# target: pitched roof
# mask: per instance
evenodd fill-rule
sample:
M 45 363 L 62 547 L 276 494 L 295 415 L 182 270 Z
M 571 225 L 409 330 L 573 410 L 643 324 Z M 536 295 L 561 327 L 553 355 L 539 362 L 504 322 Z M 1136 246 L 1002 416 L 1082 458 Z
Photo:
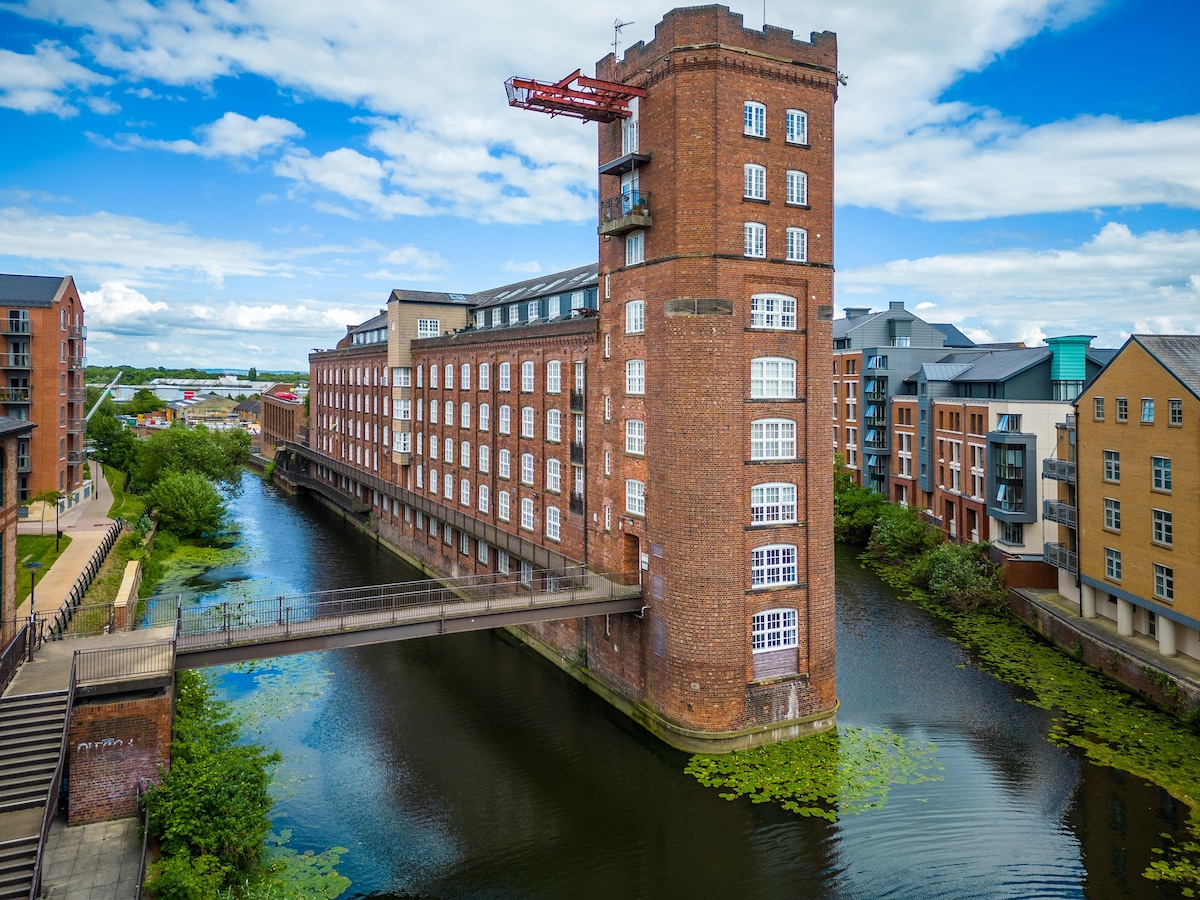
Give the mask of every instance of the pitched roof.
M 973 341 L 954 325 L 949 323 L 928 323 L 934 328 L 942 332 L 945 336 L 945 346 L 949 348 L 967 348 L 976 346 L 974 341 Z
M 1189 390 L 1195 397 L 1200 398 L 1200 335 L 1132 335 L 1131 340 L 1136 342 Z
M 597 285 L 599 280 L 598 264 L 590 263 L 583 266 L 483 291 L 470 295 L 471 304 L 480 308 L 488 307 L 581 290 Z
M 0 438 L 27 433 L 37 426 L 28 420 L 17 419 L 12 417 L 0 415 Z
M 0 303 L 22 306 L 51 306 L 64 281 L 71 276 L 41 276 L 0 274 Z
M 833 339 L 845 338 L 853 330 L 866 323 L 886 314 L 890 310 L 886 310 L 850 317 L 844 316 L 832 322 Z

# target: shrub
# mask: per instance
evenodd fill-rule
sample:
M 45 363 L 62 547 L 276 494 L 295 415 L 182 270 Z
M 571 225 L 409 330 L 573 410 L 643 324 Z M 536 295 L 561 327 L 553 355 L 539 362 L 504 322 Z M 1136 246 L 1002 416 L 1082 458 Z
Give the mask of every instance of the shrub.
M 868 552 L 877 559 L 886 563 L 898 563 L 908 560 L 916 560 L 927 551 L 938 546 L 943 538 L 941 532 L 921 519 L 920 515 L 913 509 L 890 504 L 886 504 L 880 509 L 867 546 Z
M 162 476 L 147 496 L 147 502 L 158 511 L 160 525 L 164 529 L 182 537 L 211 533 L 218 530 L 225 513 L 225 504 L 219 492 L 204 476 L 197 473 L 185 473 L 173 472 Z
M 927 590 L 933 598 L 946 605 L 961 610 L 984 608 L 1001 608 L 1006 600 L 1006 593 L 998 568 L 989 558 L 990 543 L 965 544 L 946 543 L 928 551 L 913 565 L 910 576 L 912 583 Z

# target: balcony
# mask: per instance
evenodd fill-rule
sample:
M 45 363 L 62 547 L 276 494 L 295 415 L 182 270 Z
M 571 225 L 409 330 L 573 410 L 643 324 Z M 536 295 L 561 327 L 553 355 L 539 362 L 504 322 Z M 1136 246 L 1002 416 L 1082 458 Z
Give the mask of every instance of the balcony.
M 582 494 L 572 493 L 570 499 L 570 511 L 573 513 L 582 514 L 584 511 L 584 499 Z
M 0 366 L 11 369 L 27 369 L 31 368 L 31 356 L 27 353 L 10 353 L 0 354 Z
M 570 459 L 571 463 L 577 465 L 583 465 L 585 460 L 585 451 L 583 445 L 572 441 Z
M 67 361 L 68 369 L 85 369 L 87 364 L 86 357 L 80 355 L 75 355 L 73 354 L 68 356 Z
M 571 390 L 570 395 L 570 411 L 573 413 L 585 413 L 585 406 L 584 395 L 582 391 Z
M 1057 500 L 1045 499 L 1043 503 L 1043 519 L 1076 528 L 1078 515 L 1077 508 L 1068 504 Z
M 26 404 L 31 403 L 31 387 L 0 387 L 0 403 L 13 404 Z
M 86 399 L 86 389 L 83 387 L 69 387 L 67 393 L 67 398 L 69 402 L 84 402 Z
M 18 455 L 17 460 L 17 469 L 18 473 L 28 473 L 32 471 L 31 457 L 27 455 Z
M 67 465 L 73 466 L 82 465 L 85 460 L 85 453 L 81 450 L 68 450 L 66 456 Z
M 13 335 L 27 335 L 31 334 L 31 325 L 30 320 L 10 317 L 4 323 L 4 334 Z
M 1059 543 L 1045 543 L 1043 551 L 1043 561 L 1050 565 L 1073 572 L 1078 572 L 1077 552 L 1069 550 L 1066 545 Z
M 1043 460 L 1043 477 L 1073 484 L 1077 481 L 1077 467 L 1075 461 L 1070 461 L 1050 458 Z
M 80 418 L 67 419 L 67 429 L 68 433 L 77 434 L 81 434 L 85 432 L 86 428 L 86 423 L 84 419 Z
M 651 227 L 653 223 L 650 213 L 651 194 L 634 192 L 625 194 L 600 202 L 600 222 L 597 233 L 602 236 L 609 235 L 620 235 L 630 231 Z
M 87 336 L 87 326 L 68 326 L 68 338 L 74 340 L 86 340 Z

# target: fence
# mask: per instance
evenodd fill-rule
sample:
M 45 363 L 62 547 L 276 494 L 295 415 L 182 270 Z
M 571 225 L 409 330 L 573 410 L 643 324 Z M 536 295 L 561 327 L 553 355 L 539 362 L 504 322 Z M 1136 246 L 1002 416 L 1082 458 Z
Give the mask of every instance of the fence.
M 86 593 L 126 525 L 124 521 L 117 519 L 106 532 L 101 542 L 76 580 L 67 596 L 46 627 L 46 639 L 59 640 L 66 636 L 67 630 Z
M 175 648 L 174 641 L 170 640 L 135 646 L 85 651 L 77 651 L 74 655 L 75 677 L 77 686 L 81 688 L 101 682 L 167 675 L 173 673 Z
M 24 661 L 27 651 L 28 624 L 19 630 L 0 654 L 0 693 L 7 689 L 20 665 Z

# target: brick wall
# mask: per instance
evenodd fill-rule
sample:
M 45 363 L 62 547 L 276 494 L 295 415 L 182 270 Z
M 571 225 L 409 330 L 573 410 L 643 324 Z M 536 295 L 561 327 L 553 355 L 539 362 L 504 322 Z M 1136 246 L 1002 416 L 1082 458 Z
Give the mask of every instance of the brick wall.
M 129 697 L 125 695 L 76 702 L 71 715 L 68 754 L 69 800 L 69 824 L 73 826 L 129 817 L 136 815 L 136 787 L 138 779 L 156 779 L 159 766 L 168 764 L 173 708 L 173 689 L 166 688 L 151 696 Z

